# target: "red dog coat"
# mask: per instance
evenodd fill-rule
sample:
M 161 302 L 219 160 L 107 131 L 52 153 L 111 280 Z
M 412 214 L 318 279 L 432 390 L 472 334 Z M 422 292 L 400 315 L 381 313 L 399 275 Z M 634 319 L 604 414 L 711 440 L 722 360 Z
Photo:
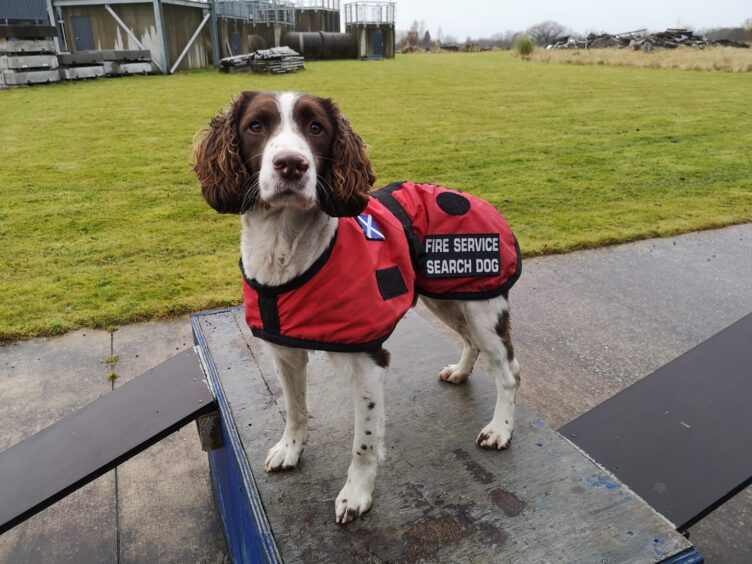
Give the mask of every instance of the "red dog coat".
M 493 206 L 480 199 L 436 186 L 406 182 L 386 186 L 372 193 L 367 207 L 358 218 L 339 218 L 336 235 L 327 249 L 305 273 L 280 286 L 264 286 L 244 276 L 243 286 L 246 320 L 254 335 L 271 342 L 292 347 L 331 351 L 354 352 L 378 349 L 390 335 L 398 322 L 415 301 L 415 292 L 437 299 L 488 299 L 505 293 L 517 280 L 522 270 L 519 247 L 507 223 Z

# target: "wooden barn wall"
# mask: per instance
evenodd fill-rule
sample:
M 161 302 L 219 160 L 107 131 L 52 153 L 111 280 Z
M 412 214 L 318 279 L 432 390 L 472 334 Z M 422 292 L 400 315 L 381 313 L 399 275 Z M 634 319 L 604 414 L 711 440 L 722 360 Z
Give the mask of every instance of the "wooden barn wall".
M 89 16 L 96 50 L 112 49 L 119 50 L 140 49 L 131 37 L 123 31 L 104 7 L 105 6 L 82 6 L 64 7 L 62 11 L 66 36 L 69 50 L 76 52 L 72 23 L 72 16 Z M 188 7 L 163 4 L 163 14 L 166 32 L 166 41 L 171 67 L 203 18 L 203 10 Z M 112 4 L 112 8 L 131 30 L 146 49 L 150 50 L 153 60 L 160 61 L 161 48 L 157 33 L 152 4 Z M 211 40 L 208 22 L 201 35 L 183 60 L 178 70 L 207 67 L 211 60 Z
M 315 32 L 319 31 L 340 33 L 340 16 L 339 12 L 323 10 L 296 10 L 296 31 L 307 32 Z
M 205 16 L 203 10 L 179 5 L 163 4 L 162 8 L 165 25 L 167 47 L 170 64 L 172 66 Z M 211 43 L 210 28 L 211 22 L 207 22 L 200 35 L 184 58 L 177 70 L 186 70 L 207 67 L 211 61 Z
M 96 50 L 114 49 L 119 50 L 139 49 L 131 37 L 123 31 L 103 6 L 84 6 L 62 7 L 64 25 L 69 51 L 76 52 L 72 21 L 72 16 L 86 16 L 90 18 L 94 42 Z M 153 60 L 159 60 L 160 48 L 155 25 L 153 8 L 151 4 L 134 4 L 130 5 L 112 5 L 113 9 L 139 39 L 145 48 L 151 50 Z

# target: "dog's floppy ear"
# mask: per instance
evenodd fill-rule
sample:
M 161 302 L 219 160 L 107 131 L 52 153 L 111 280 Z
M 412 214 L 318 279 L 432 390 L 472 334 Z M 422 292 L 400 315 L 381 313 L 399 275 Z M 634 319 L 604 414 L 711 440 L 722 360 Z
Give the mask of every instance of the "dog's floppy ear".
M 193 149 L 194 170 L 200 183 L 204 198 L 210 206 L 220 213 L 237 214 L 250 209 L 254 203 L 250 201 L 244 202 L 244 198 L 249 187 L 250 181 L 247 169 L 240 156 L 238 123 L 247 104 L 256 93 L 244 92 L 223 112 L 214 117 L 209 126 L 202 131 Z
M 323 102 L 335 124 L 336 129 L 326 178 L 327 182 L 318 184 L 318 198 L 321 209 L 327 214 L 334 217 L 354 217 L 362 213 L 368 202 L 368 193 L 376 179 L 362 138 L 357 134 L 332 100 L 327 99 Z

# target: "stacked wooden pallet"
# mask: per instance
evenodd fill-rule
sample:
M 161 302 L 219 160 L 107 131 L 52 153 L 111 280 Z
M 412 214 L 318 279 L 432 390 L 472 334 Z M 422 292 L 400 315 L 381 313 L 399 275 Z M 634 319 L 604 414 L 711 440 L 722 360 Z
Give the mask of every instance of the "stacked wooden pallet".
M 220 71 L 224 72 L 239 71 L 249 71 L 264 73 L 280 74 L 298 71 L 304 69 L 304 57 L 289 47 L 279 47 L 263 50 L 259 50 L 249 54 L 242 55 L 225 58 L 220 61 Z
M 56 82 L 60 80 L 58 69 L 58 63 L 54 41 L 55 29 L 50 26 L 12 25 L 0 25 L 0 88 L 25 84 Z

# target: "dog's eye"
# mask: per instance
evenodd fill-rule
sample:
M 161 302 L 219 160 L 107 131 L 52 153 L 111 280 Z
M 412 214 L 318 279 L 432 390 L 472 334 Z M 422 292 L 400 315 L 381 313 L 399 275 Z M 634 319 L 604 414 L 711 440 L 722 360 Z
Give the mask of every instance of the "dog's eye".
M 309 129 L 310 133 L 314 135 L 318 135 L 322 133 L 323 131 L 323 127 L 319 122 L 315 122 L 315 121 L 310 124 Z
M 253 120 L 249 125 L 249 130 L 254 133 L 261 133 L 263 129 L 263 126 L 261 122 L 257 120 Z

